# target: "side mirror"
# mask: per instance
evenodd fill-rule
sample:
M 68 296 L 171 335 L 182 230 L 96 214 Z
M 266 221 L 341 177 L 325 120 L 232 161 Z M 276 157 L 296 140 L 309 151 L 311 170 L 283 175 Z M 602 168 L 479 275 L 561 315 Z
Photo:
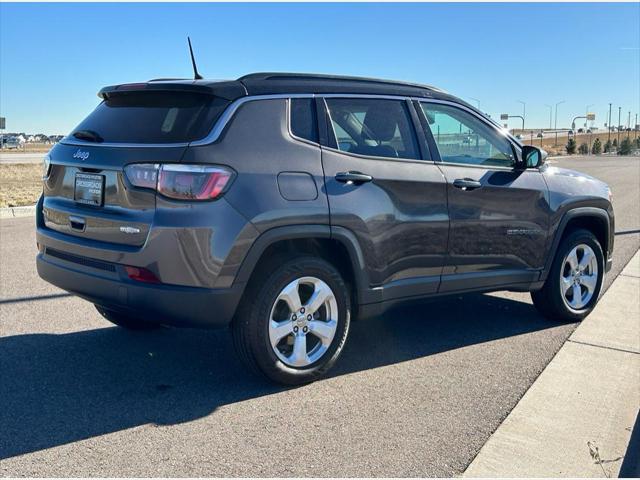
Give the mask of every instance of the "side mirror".
M 530 145 L 524 145 L 522 148 L 522 162 L 521 167 L 525 169 L 528 168 L 537 168 L 543 165 L 548 155 L 546 151 Z

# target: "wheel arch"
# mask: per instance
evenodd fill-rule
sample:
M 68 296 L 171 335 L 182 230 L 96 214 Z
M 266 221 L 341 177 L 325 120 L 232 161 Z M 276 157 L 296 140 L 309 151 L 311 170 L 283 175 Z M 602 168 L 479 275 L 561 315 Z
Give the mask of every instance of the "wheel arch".
M 605 209 L 594 207 L 579 207 L 568 211 L 564 214 L 556 230 L 550 250 L 540 279 L 545 281 L 551 268 L 561 241 L 566 235 L 580 228 L 591 231 L 596 237 L 601 246 L 606 262 L 610 252 L 611 245 L 612 247 L 610 217 Z
M 346 229 L 324 225 L 294 225 L 273 228 L 261 234 L 255 241 L 241 264 L 234 282 L 244 284 L 248 283 L 257 271 L 268 266 L 279 257 L 284 254 L 296 253 L 316 255 L 330 262 L 339 270 L 346 283 L 351 284 L 352 308 L 356 309 L 358 304 L 362 302 L 363 297 L 369 284 L 361 249 L 355 236 Z

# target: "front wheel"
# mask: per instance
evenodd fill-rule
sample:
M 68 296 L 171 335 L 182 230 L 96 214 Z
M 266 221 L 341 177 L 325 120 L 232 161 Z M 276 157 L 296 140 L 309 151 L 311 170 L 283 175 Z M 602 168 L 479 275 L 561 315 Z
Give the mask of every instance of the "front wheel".
M 534 306 L 546 317 L 553 320 L 568 321 L 580 321 L 592 311 L 598 301 L 604 276 L 604 257 L 601 247 L 596 238 L 590 231 L 580 229 L 569 234 L 561 243 L 546 281 L 542 289 L 531 293 Z
M 270 273 L 265 273 L 254 279 L 243 297 L 238 313 L 232 325 L 232 333 L 239 356 L 252 371 L 262 374 L 276 382 L 291 385 L 303 384 L 316 380 L 325 374 L 339 357 L 347 338 L 350 320 L 350 304 L 348 290 L 340 274 L 330 263 L 316 257 L 296 257 L 290 259 Z

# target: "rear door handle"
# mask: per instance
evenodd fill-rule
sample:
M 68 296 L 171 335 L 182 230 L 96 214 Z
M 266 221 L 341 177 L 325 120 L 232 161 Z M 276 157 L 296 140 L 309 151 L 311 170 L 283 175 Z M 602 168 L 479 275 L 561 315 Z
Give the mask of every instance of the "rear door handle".
M 482 187 L 482 184 L 478 181 L 473 180 L 469 179 L 456 179 L 453 183 L 454 187 L 461 189 L 464 191 L 477 189 Z
M 360 172 L 354 171 L 347 172 L 338 172 L 335 176 L 336 181 L 344 183 L 360 184 L 362 183 L 371 182 L 374 178 L 371 176 Z

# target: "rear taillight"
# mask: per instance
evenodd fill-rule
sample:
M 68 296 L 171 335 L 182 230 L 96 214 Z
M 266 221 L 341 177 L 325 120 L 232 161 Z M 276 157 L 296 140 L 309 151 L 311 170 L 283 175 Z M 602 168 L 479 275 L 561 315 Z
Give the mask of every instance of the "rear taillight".
M 132 164 L 125 167 L 125 173 L 129 181 L 136 187 L 156 189 L 158 174 L 159 164 Z
M 136 187 L 153 189 L 164 196 L 174 199 L 183 200 L 212 200 L 219 197 L 226 189 L 233 175 L 232 171 L 220 166 L 173 164 L 132 164 L 125 167 L 125 173 L 129 181 Z

